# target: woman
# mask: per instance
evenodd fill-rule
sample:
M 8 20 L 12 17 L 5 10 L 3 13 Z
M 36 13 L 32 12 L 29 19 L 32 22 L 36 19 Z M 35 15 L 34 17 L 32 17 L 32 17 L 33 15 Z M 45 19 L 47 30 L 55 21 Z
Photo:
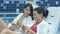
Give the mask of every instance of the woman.
M 31 28 L 30 28 L 26 26 L 25 25 L 25 30 L 27 30 L 28 34 L 48 34 L 48 23 L 45 22 L 43 18 L 44 16 L 46 18 L 48 15 L 48 10 L 45 9 L 41 7 L 38 7 L 34 9 L 33 12 L 33 17 L 36 22 L 34 22 L 36 23 L 32 25 Z
M 12 22 L 12 27 L 13 29 L 17 29 L 22 25 L 20 24 L 26 25 L 24 26 L 28 26 L 28 22 L 31 22 L 33 19 L 33 8 L 31 4 L 29 3 L 27 3 L 24 8 L 24 13 L 18 15 L 16 19 Z M 15 27 L 16 25 L 17 27 Z M 19 26 L 19 27 L 18 27 L 18 26 Z
M 24 13 L 18 15 L 16 19 L 13 20 L 15 21 L 11 22 L 13 23 L 8 26 L 8 28 L 9 26 L 11 30 L 8 29 L 8 31 L 15 30 L 19 29 L 21 25 L 22 24 L 26 26 L 29 26 L 27 25 L 29 21 L 30 23 L 33 19 L 33 8 L 31 4 L 29 3 L 27 3 L 24 8 Z M 4 28 L 3 32 L 5 30 Z M 25 23 L 26 23 L 26 24 L 25 25 Z M 7 29 L 6 28 L 6 30 L 7 30 Z

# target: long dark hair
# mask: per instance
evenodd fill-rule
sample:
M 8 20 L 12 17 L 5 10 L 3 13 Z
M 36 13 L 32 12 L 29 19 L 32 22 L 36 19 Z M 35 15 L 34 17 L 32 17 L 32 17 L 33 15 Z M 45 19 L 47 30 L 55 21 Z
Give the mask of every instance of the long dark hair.
M 40 7 L 38 7 L 33 10 L 36 10 L 38 14 L 41 14 L 42 12 L 43 16 L 43 17 L 47 17 L 49 12 L 48 11 L 46 8 Z
M 23 8 L 30 7 L 30 10 L 31 12 L 29 16 L 31 16 L 33 21 L 33 7 L 32 4 L 28 3 L 24 5 L 26 6 Z

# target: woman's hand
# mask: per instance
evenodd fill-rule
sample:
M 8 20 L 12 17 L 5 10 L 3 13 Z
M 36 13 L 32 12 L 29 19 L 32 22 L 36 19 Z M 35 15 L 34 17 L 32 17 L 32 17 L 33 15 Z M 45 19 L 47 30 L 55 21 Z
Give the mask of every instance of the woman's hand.
M 26 27 L 24 28 L 27 30 L 28 34 L 37 34 L 32 30 L 30 29 L 32 28 Z
M 22 28 L 22 32 L 25 32 L 25 29 L 26 31 L 29 30 L 29 27 L 23 25 Z
M 22 28 L 22 32 L 25 32 L 25 26 L 23 24 Z
M 17 24 L 13 24 L 12 22 L 11 29 L 14 30 L 19 29 L 19 26 Z
M 23 26 L 22 30 L 26 31 L 24 30 L 26 30 L 28 34 L 37 34 L 32 30 L 30 30 L 32 29 L 26 26 Z
M 29 27 L 25 26 L 25 30 L 30 31 L 31 29 Z

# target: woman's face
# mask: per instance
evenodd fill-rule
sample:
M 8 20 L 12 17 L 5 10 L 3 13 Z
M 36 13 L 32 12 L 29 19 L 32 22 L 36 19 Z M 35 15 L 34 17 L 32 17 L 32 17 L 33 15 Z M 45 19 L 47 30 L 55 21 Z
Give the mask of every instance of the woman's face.
M 35 9 L 33 12 L 33 18 L 37 21 L 41 19 L 42 19 L 42 14 L 39 14 Z
M 26 7 L 24 10 L 24 14 L 25 16 L 29 16 L 31 12 L 30 9 L 30 7 Z

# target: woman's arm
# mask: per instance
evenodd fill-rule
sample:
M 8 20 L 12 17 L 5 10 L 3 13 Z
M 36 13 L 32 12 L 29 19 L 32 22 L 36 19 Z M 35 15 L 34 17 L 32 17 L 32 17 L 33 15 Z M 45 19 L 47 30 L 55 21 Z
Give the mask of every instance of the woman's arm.
M 0 30 L 1 32 L 4 28 L 8 28 L 4 21 L 1 19 L 0 20 Z
M 18 34 L 16 32 L 12 31 L 9 29 L 4 29 L 0 34 Z
M 19 17 L 15 19 L 14 22 L 18 22 L 16 24 L 12 23 L 10 27 L 11 30 L 15 30 L 20 28 L 21 25 L 24 18 L 24 16 L 23 15 L 19 16 L 21 15 L 16 16 Z M 15 20 L 19 19 L 18 20 L 18 21 Z

